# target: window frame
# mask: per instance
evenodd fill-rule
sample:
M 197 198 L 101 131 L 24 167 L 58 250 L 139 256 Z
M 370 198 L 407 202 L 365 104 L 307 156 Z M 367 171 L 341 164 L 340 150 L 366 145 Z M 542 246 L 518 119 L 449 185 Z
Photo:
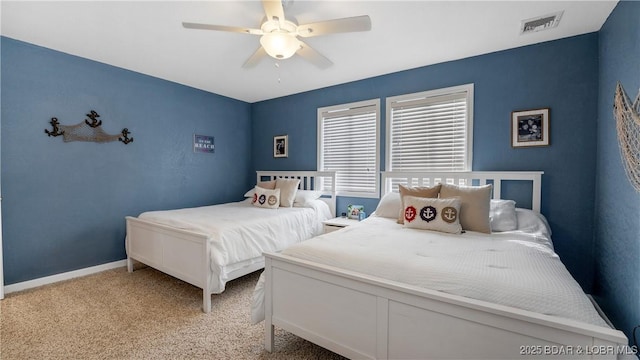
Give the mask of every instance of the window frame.
M 375 167 L 373 172 L 375 188 L 373 192 L 361 192 L 340 190 L 340 183 L 337 184 L 336 191 L 338 196 L 343 196 L 363 198 L 379 198 L 380 190 L 380 113 L 380 98 L 373 99 L 324 107 L 317 108 L 317 169 L 321 171 L 325 170 L 324 165 L 324 141 L 323 137 L 324 119 L 323 113 L 348 109 L 350 110 L 365 107 L 375 106 L 375 113 L 376 117 L 375 124 Z M 336 175 L 339 177 L 339 173 Z
M 391 140 L 392 114 L 393 104 L 399 102 L 420 100 L 420 98 L 424 98 L 426 103 L 428 98 L 452 95 L 459 93 L 466 93 L 467 108 L 466 111 L 466 133 L 465 170 L 454 170 L 462 172 L 467 171 L 472 171 L 473 165 L 473 123 L 474 101 L 474 84 L 470 83 L 462 85 L 449 87 L 408 94 L 405 94 L 386 98 L 386 113 L 385 156 L 385 167 L 386 171 L 393 171 L 391 164 L 392 151 Z

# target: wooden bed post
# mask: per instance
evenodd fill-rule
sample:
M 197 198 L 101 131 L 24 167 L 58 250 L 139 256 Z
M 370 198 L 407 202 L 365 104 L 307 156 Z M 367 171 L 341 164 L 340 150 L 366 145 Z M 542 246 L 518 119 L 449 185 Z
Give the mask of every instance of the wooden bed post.
M 202 262 L 202 266 L 204 267 L 203 278 L 204 283 L 202 288 L 203 290 L 203 312 L 207 313 L 211 313 L 211 281 L 212 275 L 210 269 L 209 270 L 210 263 L 209 259 L 210 255 L 210 243 L 208 239 L 202 243 L 204 248 L 202 252 L 203 257 Z
M 274 348 L 274 327 L 272 321 L 272 267 L 272 262 L 270 258 L 266 257 L 265 260 L 265 293 L 264 304 L 265 318 L 264 322 L 265 330 L 265 351 L 272 352 Z
M 133 267 L 133 260 L 130 255 L 130 246 L 129 242 L 128 235 L 125 235 L 125 243 L 127 258 L 127 270 L 129 273 L 133 272 L 134 268 Z M 130 224 L 129 221 L 126 221 L 126 234 L 131 234 Z

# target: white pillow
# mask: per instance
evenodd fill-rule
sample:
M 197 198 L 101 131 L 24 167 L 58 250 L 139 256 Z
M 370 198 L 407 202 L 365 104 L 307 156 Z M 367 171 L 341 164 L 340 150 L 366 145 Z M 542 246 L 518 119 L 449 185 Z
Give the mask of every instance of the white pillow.
M 399 193 L 395 192 L 391 192 L 384 195 L 380 201 L 376 209 L 374 214 L 377 216 L 389 218 L 397 219 L 402 207 L 401 199 Z
M 517 230 L 526 232 L 531 233 L 538 233 L 546 236 L 550 238 L 552 233 L 550 227 L 546 218 L 541 214 L 535 212 L 529 209 L 516 208 L 516 212 L 518 225 Z
M 428 230 L 432 230 L 455 234 L 459 234 L 463 231 L 460 222 L 461 199 L 457 198 L 438 199 L 434 198 L 425 198 L 409 196 L 404 196 L 404 227 Z
M 255 190 L 254 198 L 252 202 L 254 206 L 265 208 L 276 209 L 279 207 L 280 201 L 280 189 L 271 190 L 262 188 L 256 185 Z
M 294 205 L 303 205 L 308 203 L 321 197 L 322 193 L 321 191 L 311 190 L 297 190 L 296 193 L 294 201 Z
M 502 200 L 492 199 L 490 203 L 490 215 L 491 231 L 495 232 L 512 231 L 518 229 L 518 224 L 515 205 L 517 204 L 512 200 Z
M 277 178 L 275 188 L 280 190 L 280 206 L 285 207 L 292 207 L 300 181 L 300 179 L 293 179 Z

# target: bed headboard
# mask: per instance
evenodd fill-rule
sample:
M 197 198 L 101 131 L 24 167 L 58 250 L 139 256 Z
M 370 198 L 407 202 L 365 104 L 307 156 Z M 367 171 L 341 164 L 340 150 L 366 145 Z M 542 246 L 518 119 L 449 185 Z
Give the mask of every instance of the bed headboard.
M 541 177 L 544 172 L 540 171 L 515 171 L 511 172 L 493 171 L 448 172 L 414 172 L 392 171 L 388 172 L 382 172 L 381 178 L 383 195 L 389 192 L 397 191 L 397 184 L 416 186 L 432 186 L 438 183 L 446 183 L 462 185 L 478 185 L 493 184 L 492 198 L 497 199 L 501 199 L 501 193 L 502 181 L 526 181 L 532 183 L 531 198 L 531 202 L 532 210 L 539 213 L 541 205 Z
M 322 192 L 321 200 L 328 204 L 332 215 L 336 216 L 336 192 L 335 188 L 336 180 L 336 171 L 257 171 L 257 181 L 263 181 L 274 180 L 278 178 L 285 178 L 300 179 L 300 184 L 297 189 L 306 190 L 317 190 Z

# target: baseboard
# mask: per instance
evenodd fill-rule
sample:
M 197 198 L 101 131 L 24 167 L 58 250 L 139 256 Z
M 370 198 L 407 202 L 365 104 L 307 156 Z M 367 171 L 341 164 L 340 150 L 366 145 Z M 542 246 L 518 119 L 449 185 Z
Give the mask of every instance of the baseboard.
M 20 291 L 37 287 L 58 282 L 88 275 L 125 266 L 126 266 L 126 259 L 86 268 L 50 276 L 4 286 L 4 290 L 5 294 Z

